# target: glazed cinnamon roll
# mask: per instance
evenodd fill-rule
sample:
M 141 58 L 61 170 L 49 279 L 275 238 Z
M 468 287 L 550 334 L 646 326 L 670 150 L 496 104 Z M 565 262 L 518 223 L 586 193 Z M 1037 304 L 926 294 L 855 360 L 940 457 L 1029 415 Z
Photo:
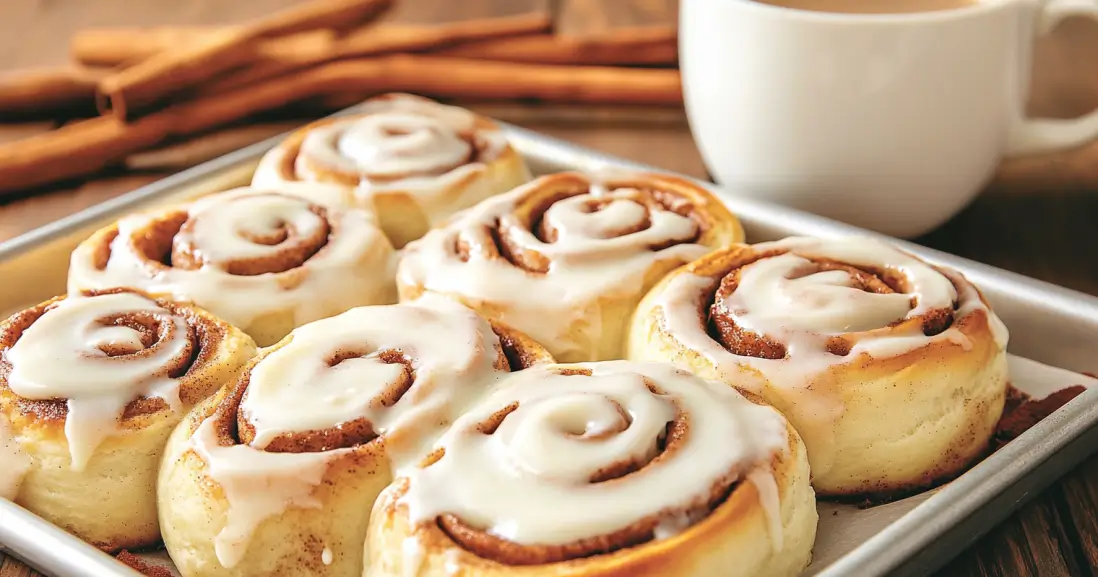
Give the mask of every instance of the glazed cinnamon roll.
M 128 216 L 94 234 L 72 253 L 69 275 L 69 292 L 115 286 L 130 286 L 198 304 L 246 331 L 263 347 L 276 342 L 297 326 L 339 313 L 356 306 L 393 303 L 397 300 L 392 278 L 396 252 L 367 211 L 339 208 L 338 191 L 322 185 L 298 184 L 269 189 L 241 188 L 209 196 L 190 204 Z
M 460 412 L 504 374 L 551 359 L 543 349 L 522 334 L 486 320 L 457 302 L 434 294 L 413 304 L 363 307 L 298 328 L 279 343 L 262 351 L 237 382 L 197 408 L 172 436 L 159 477 L 160 517 L 166 547 L 183 577 L 218 575 L 359 575 L 362 570 L 362 550 L 370 509 L 378 493 L 391 482 L 393 469 L 420 460 L 429 445 Z
M 538 367 L 511 376 L 487 398 L 458 419 L 420 466 L 409 468 L 376 502 L 368 535 L 366 576 L 378 577 L 463 575 L 467 577 L 516 575 L 593 576 L 599 575 L 754 576 L 795 576 L 809 563 L 818 517 L 804 447 L 794 430 L 776 410 L 753 403 L 729 386 L 703 380 L 664 363 L 606 362 Z
M 620 175 L 601 178 L 575 173 L 560 173 L 540 178 L 508 193 L 489 199 L 455 217 L 449 224 L 407 247 L 398 271 L 397 286 L 402 300 L 412 300 L 427 290 L 452 295 L 485 315 L 520 329 L 546 346 L 558 360 L 570 362 L 619 358 L 629 316 L 645 291 L 667 272 L 716 248 L 743 239 L 740 224 L 718 199 L 697 186 L 670 176 L 651 174 Z
M 235 377 L 255 352 L 254 342 L 239 330 L 197 308 L 128 290 L 113 290 L 55 298 L 18 313 L 0 323 L 0 497 L 7 498 L 106 551 L 137 547 L 159 540 L 155 492 L 156 471 L 168 436 L 187 410 Z
M 382 227 L 397 248 L 419 237 L 457 211 L 530 180 L 531 176 L 521 156 L 508 142 L 495 122 L 464 109 L 406 94 L 388 94 L 368 100 L 356 115 L 318 121 L 296 132 L 264 157 L 254 176 L 253 184 L 262 186 L 288 181 L 322 181 L 354 188 L 353 195 L 379 215 Z
M 853 237 L 833 240 L 798 237 L 717 251 L 669 275 L 648 294 L 637 311 L 629 337 L 629 358 L 670 361 L 699 375 L 747 387 L 784 412 L 803 437 L 808 448 L 816 491 L 825 495 L 889 493 L 925 487 L 959 473 L 984 450 L 1002 412 L 1007 386 L 1007 331 L 976 288 L 958 272 L 934 266 L 875 239 Z

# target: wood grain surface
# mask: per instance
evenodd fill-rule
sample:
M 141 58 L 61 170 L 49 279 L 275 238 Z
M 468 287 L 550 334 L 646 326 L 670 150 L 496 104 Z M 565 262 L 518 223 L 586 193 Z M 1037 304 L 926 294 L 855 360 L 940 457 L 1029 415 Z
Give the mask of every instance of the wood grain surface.
M 1052 157 L 1023 159 L 1001 171 L 997 180 L 960 215 L 917 242 L 1098 296 L 1098 155 L 1081 150 Z M 1098 460 L 1097 456 L 1077 468 L 948 565 L 940 574 L 954 576 L 1091 576 L 1098 565 Z M 144 0 L 27 0 L 4 3 L 0 20 L 0 71 L 65 63 L 69 36 L 80 27 L 232 23 L 292 4 L 295 0 L 251 0 L 247 2 Z M 299 111 L 232 128 L 135 156 L 125 166 L 84 181 L 71 182 L 0 201 L 0 241 L 248 143 L 276 134 L 309 119 L 308 111 Z M 462 103 L 487 114 L 591 147 L 696 176 L 706 175 L 681 110 L 605 109 Z M 431 22 L 536 11 L 551 12 L 558 30 L 566 34 L 587 34 L 608 28 L 675 21 L 677 8 L 672 0 L 403 0 L 391 18 L 404 21 Z M 1037 45 L 1030 111 L 1046 116 L 1075 117 L 1098 106 L 1098 23 L 1070 20 Z M 52 128 L 48 123 L 0 126 L 0 143 Z M 16 560 L 0 555 L 0 577 L 38 575 Z

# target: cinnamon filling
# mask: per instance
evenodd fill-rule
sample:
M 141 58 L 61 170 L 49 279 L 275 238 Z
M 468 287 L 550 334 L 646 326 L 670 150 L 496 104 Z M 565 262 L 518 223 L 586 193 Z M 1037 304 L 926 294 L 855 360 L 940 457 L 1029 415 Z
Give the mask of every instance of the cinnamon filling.
M 580 539 L 574 542 L 557 545 L 539 544 L 535 545 L 519 544 L 489 533 L 451 514 L 441 515 L 437 520 L 438 526 L 457 544 L 482 558 L 507 565 L 520 566 L 548 564 L 605 554 L 646 543 L 654 539 L 662 518 L 669 516 L 684 517 L 695 520 L 704 518 L 726 500 L 736 485 L 737 476 L 731 471 L 712 487 L 708 494 L 702 495 L 679 510 L 665 511 L 642 518 L 622 529 L 606 535 Z M 646 463 L 630 459 L 609 463 L 595 472 L 587 482 L 594 484 L 628 483 L 631 475 L 643 475 L 645 467 L 656 464 L 682 448 L 689 433 L 689 423 L 679 409 L 674 421 L 668 423 L 662 437 L 657 440 L 658 454 Z M 621 417 L 615 427 L 606 430 L 590 431 L 580 424 L 573 428 L 565 426 L 561 433 L 583 440 L 595 442 L 623 432 L 632 424 L 632 419 L 624 409 L 617 405 Z M 493 435 L 507 418 L 519 408 L 518 402 L 501 409 L 479 424 L 476 430 L 485 435 Z M 442 448 L 430 456 L 425 465 L 429 467 L 444 456 L 445 452 Z M 590 375 L 590 371 L 582 369 L 567 369 L 559 374 L 568 375 Z M 648 387 L 656 394 L 662 394 L 649 382 Z
M 378 434 L 369 420 L 364 417 L 340 423 L 327 429 L 298 432 L 284 432 L 276 436 L 262 449 L 268 452 L 283 452 L 296 453 L 321 452 L 367 444 L 377 438 Z M 372 402 L 379 407 L 390 407 L 396 404 L 411 387 L 415 381 L 415 372 L 411 360 L 400 351 L 382 350 L 373 355 L 384 364 L 400 365 L 403 369 L 400 377 L 379 392 Z M 236 418 L 236 442 L 251 445 L 255 439 L 255 429 L 237 403 Z M 367 352 L 362 350 L 347 349 L 338 351 L 327 361 L 327 365 L 333 368 L 346 361 L 367 356 Z M 246 388 L 251 377 L 250 372 L 242 376 L 239 386 Z M 241 400 L 247 392 L 241 395 Z
M 180 399 L 189 405 L 199 401 L 201 392 L 208 389 L 205 383 L 187 380 L 188 375 L 194 373 L 211 362 L 216 354 L 217 344 L 224 336 L 224 328 L 199 316 L 189 309 L 164 300 L 154 299 L 162 311 L 108 316 L 95 320 L 102 326 L 123 326 L 134 330 L 139 336 L 142 347 L 137 348 L 121 343 L 104 343 L 98 348 L 113 362 L 121 363 L 157 356 L 166 343 L 180 337 L 186 339 L 182 352 L 149 377 L 162 376 L 183 379 L 179 389 Z M 0 329 L 0 395 L 7 394 L 14 395 L 7 386 L 7 380 L 12 368 L 1 352 L 14 346 L 25 331 L 50 310 L 56 300 L 24 310 L 10 317 Z M 43 420 L 64 420 L 68 415 L 67 399 L 36 400 L 15 397 L 15 405 L 21 414 L 34 416 Z M 138 397 L 126 406 L 121 416 L 124 420 L 169 409 L 167 403 L 161 398 Z M 132 292 L 142 294 L 130 289 L 110 289 L 84 292 L 83 296 L 93 298 L 98 295 Z M 173 317 L 182 317 L 187 327 L 187 334 L 177 336 Z
M 781 250 L 767 253 L 755 253 L 737 264 L 733 270 L 722 278 L 707 311 L 700 312 L 707 320 L 707 329 L 711 337 L 734 355 L 774 360 L 786 358 L 788 353 L 786 344 L 769 335 L 761 334 L 743 328 L 736 322 L 736 315 L 750 312 L 739 310 L 729 304 L 740 283 L 741 276 L 745 268 L 760 260 L 784 254 Z M 877 270 L 856 267 L 848 264 L 825 259 L 808 258 L 810 265 L 795 271 L 787 279 L 794 280 L 825 271 L 842 271 L 849 276 L 852 289 L 879 294 L 908 293 L 911 289 L 910 284 L 901 271 L 885 268 Z M 924 336 L 931 336 L 941 333 L 953 324 L 953 309 L 932 309 L 918 318 Z M 825 350 L 833 355 L 842 356 L 848 355 L 856 342 L 848 335 L 836 335 L 826 338 Z M 893 327 L 910 320 L 900 319 L 883 328 Z M 912 308 L 916 304 L 912 298 Z
M 224 260 L 213 264 L 193 239 L 192 233 L 196 220 L 185 220 L 177 226 L 174 221 L 166 221 L 156 239 L 158 243 L 150 247 L 156 252 L 140 251 L 149 259 L 164 262 L 166 251 L 171 247 L 166 265 L 185 270 L 194 270 L 210 265 L 215 265 L 232 275 L 251 276 L 274 273 L 283 273 L 300 267 L 323 248 L 334 231 L 326 209 L 310 203 L 308 210 L 315 215 L 320 225 L 313 231 L 301 231 L 283 220 L 266 230 L 251 230 L 242 227 L 234 231 L 237 236 L 257 245 L 275 247 L 279 250 L 265 254 Z
M 541 243 L 550 244 L 567 241 L 566 235 L 570 234 L 549 216 L 551 209 L 557 204 L 582 195 L 591 195 L 590 186 L 586 181 L 578 180 L 550 190 L 534 191 L 523 203 L 516 207 L 512 218 L 501 218 L 483 226 L 492 242 L 488 245 L 460 237 L 456 237 L 454 251 L 460 260 L 467 263 L 473 251 L 485 251 L 489 258 L 503 259 L 515 266 L 530 272 L 543 274 L 549 271 L 552 259 L 534 246 L 525 246 L 522 240 L 532 233 Z M 636 219 L 613 222 L 610 218 L 575 233 L 589 239 L 601 240 L 621 237 L 647 230 L 652 224 L 652 215 L 659 211 L 671 212 L 692 220 L 696 226 L 692 234 L 668 239 L 646 245 L 647 250 L 658 251 L 675 245 L 696 242 L 710 225 L 689 199 L 670 191 L 622 185 L 609 189 L 605 195 L 587 196 L 576 203 L 575 209 L 582 217 L 592 220 L 602 212 L 622 203 L 631 203 L 643 208 L 643 213 Z
M 297 432 L 284 432 L 272 438 L 261 450 L 269 452 L 303 453 L 322 452 L 368 444 L 379 437 L 372 423 L 364 417 L 340 423 L 326 429 Z M 403 369 L 399 378 L 390 383 L 375 396 L 372 403 L 376 408 L 391 407 L 398 403 L 417 381 L 414 360 L 400 350 L 386 349 L 374 352 L 360 348 L 349 347 L 337 351 L 325 360 L 328 367 L 334 368 L 342 363 L 370 355 L 385 364 L 399 365 Z M 220 405 L 215 414 L 219 435 L 224 444 L 252 444 L 256 437 L 256 430 L 241 408 L 250 383 L 251 370 L 244 373 L 237 382 L 230 397 Z M 493 329 L 500 340 L 496 355 L 495 368 L 502 371 L 520 370 L 546 360 L 522 342 L 522 338 L 508 328 L 493 324 Z M 258 357 L 253 364 L 261 362 L 263 357 Z
M 126 240 L 134 253 L 141 258 L 151 274 L 170 268 L 185 270 L 195 270 L 208 266 L 215 266 L 232 275 L 247 276 L 290 272 L 301 267 L 327 245 L 331 236 L 338 233 L 325 208 L 311 203 L 307 209 L 316 216 L 320 226 L 314 231 L 302 231 L 283 221 L 269 230 L 250 230 L 243 227 L 234 231 L 236 235 L 255 245 L 278 248 L 266 254 L 212 262 L 191 235 L 197 221 L 184 210 L 173 211 L 158 218 Z M 112 244 L 119 234 L 116 228 L 96 248 L 92 258 L 94 268 L 105 271 L 112 255 Z M 303 279 L 291 276 L 280 280 L 284 289 L 291 289 Z
M 298 162 L 304 162 L 310 168 L 315 180 L 331 182 L 355 187 L 365 180 L 380 184 L 389 183 L 416 177 L 439 177 L 468 164 L 487 161 L 488 142 L 478 134 L 476 129 L 458 131 L 454 133 L 469 146 L 469 154 L 456 162 L 435 165 L 425 170 L 408 171 L 400 173 L 374 174 L 368 171 L 352 172 L 337 169 L 320 163 L 302 154 L 301 149 L 306 137 L 311 130 L 336 123 L 345 123 L 349 126 L 354 122 L 354 118 L 324 120 L 304 128 L 298 133 L 287 139 L 282 145 L 286 150 L 277 169 L 283 179 L 289 181 L 305 180 L 298 171 Z M 384 127 L 384 136 L 397 137 L 409 135 L 411 131 L 402 128 Z M 435 138 L 439 138 L 442 133 L 437 127 L 429 130 Z M 409 155 L 414 158 L 414 153 Z

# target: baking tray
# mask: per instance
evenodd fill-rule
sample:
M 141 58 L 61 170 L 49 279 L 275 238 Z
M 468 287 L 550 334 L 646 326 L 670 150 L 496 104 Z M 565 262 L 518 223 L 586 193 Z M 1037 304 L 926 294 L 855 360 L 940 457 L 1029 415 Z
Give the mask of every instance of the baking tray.
M 932 262 L 960 269 L 981 288 L 1010 330 L 1011 371 L 1015 386 L 1038 397 L 1073 383 L 1088 386 L 1088 390 L 952 482 L 937 489 L 891 503 L 865 509 L 850 505 L 820 502 L 820 525 L 812 564 L 804 574 L 822 577 L 897 575 L 921 575 L 933 572 L 1032 497 L 1098 448 L 1098 381 L 1078 373 L 1098 370 L 1098 298 L 788 208 L 740 197 L 699 181 L 722 197 L 741 220 L 751 243 L 797 234 L 831 237 L 862 233 L 888 239 Z M 261 155 L 281 141 L 279 136 L 213 160 L 0 244 L 0 315 L 41 301 L 64 291 L 68 254 L 86 235 L 126 213 L 156 205 L 185 200 L 247 182 Z M 42 571 L 58 576 L 131 577 L 139 573 L 8 501 L 0 500 L 0 546 Z M 563 170 L 659 170 L 504 124 L 513 144 L 527 159 L 536 175 Z M 144 553 L 143 558 L 158 565 L 170 563 L 164 552 Z M 337 115 L 355 113 L 353 106 Z

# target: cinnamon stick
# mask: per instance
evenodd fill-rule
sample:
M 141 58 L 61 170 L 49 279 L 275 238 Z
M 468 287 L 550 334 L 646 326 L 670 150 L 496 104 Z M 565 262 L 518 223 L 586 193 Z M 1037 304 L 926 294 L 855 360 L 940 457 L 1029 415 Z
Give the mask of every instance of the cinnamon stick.
M 339 61 L 173 106 L 128 123 L 110 115 L 72 124 L 22 141 L 0 145 L 0 193 L 87 175 L 175 136 L 190 136 L 260 113 L 314 97 L 340 94 L 342 99 L 356 92 L 363 98 L 383 92 L 403 91 L 444 98 L 531 99 L 556 102 L 681 105 L 680 77 L 677 70 L 562 66 L 496 62 L 423 55 L 402 54 L 369 59 Z
M 427 51 L 467 42 L 544 33 L 551 31 L 552 21 L 547 13 L 529 13 L 519 15 L 483 18 L 431 25 L 387 23 L 353 29 L 337 42 L 333 38 L 327 49 L 329 59 L 387 53 Z M 69 49 L 74 60 L 87 66 L 115 66 L 135 63 L 158 53 L 182 46 L 207 42 L 238 27 L 234 26 L 224 27 L 188 27 L 118 28 L 89 29 L 78 31 L 72 38 Z M 287 40 L 293 37 L 277 37 L 261 42 L 256 49 L 265 59 L 284 60 L 299 52 L 299 46 Z M 315 55 L 320 50 L 308 52 Z
M 677 64 L 677 30 L 672 26 L 653 26 L 642 28 L 620 29 L 602 35 L 586 37 L 574 37 L 563 35 L 544 35 L 486 40 L 444 49 L 438 53 L 449 56 L 519 62 L 555 64 L 604 65 L 640 65 L 673 66 Z
M 0 118 L 22 120 L 37 118 L 56 118 L 61 116 L 95 114 L 95 94 L 97 83 L 104 73 L 90 70 L 74 68 L 58 68 L 54 69 L 16 72 L 0 76 Z
M 165 27 L 143 28 L 94 28 L 78 30 L 70 39 L 70 56 L 75 62 L 88 66 L 112 67 L 127 64 L 134 64 L 161 52 L 207 42 L 218 35 L 236 28 L 236 26 Z
M 324 28 L 341 29 L 375 19 L 391 5 L 392 0 L 316 0 L 244 25 L 227 28 L 216 32 L 205 41 L 185 46 L 181 49 L 161 52 L 135 65 L 108 76 L 101 81 L 98 88 L 98 102 L 101 112 L 113 112 L 119 119 L 130 120 L 137 111 L 162 102 L 170 95 L 192 87 L 258 58 L 256 44 L 260 39 Z
M 523 15 L 469 20 L 428 26 L 390 24 L 356 30 L 326 47 L 308 51 L 296 49 L 277 39 L 262 45 L 263 60 L 252 67 L 203 89 L 203 93 L 216 94 L 298 69 L 316 65 L 333 60 L 407 52 L 421 52 L 483 39 L 512 38 L 548 31 L 553 24 L 547 14 L 532 13 Z

